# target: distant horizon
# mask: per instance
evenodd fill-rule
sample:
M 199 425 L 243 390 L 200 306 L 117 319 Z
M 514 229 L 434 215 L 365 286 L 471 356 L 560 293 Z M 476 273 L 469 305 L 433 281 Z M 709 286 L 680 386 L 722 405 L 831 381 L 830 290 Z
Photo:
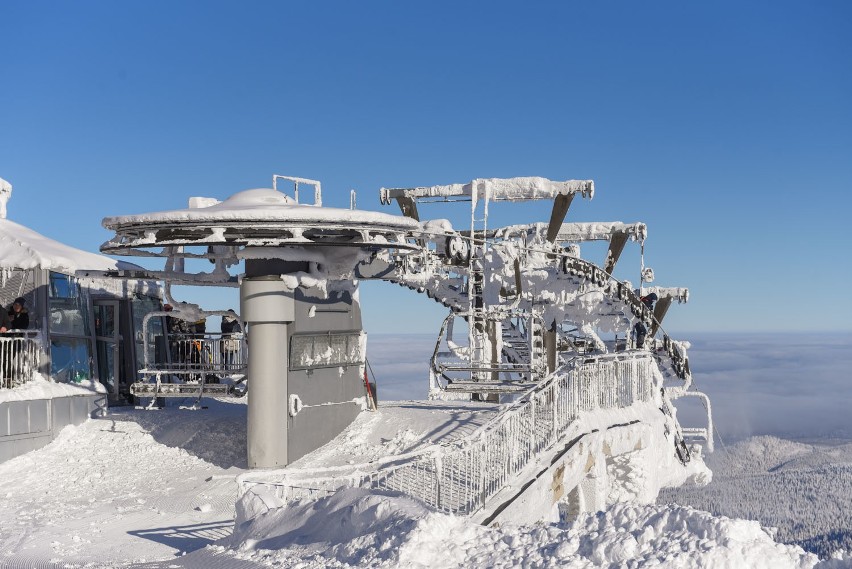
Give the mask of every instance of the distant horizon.
M 815 335 L 831 335 L 835 334 L 848 335 L 852 335 L 852 329 L 847 330 L 763 330 L 735 330 L 731 331 L 711 330 L 678 331 L 677 334 L 688 335 L 704 334 L 719 335 L 752 335 L 756 334 L 771 335 L 788 335 L 792 334 Z M 437 328 L 434 335 L 427 332 L 370 332 L 370 335 L 385 335 L 389 336 L 408 335 L 420 335 L 427 336 L 432 335 L 437 336 L 438 329 Z
M 739 333 L 723 334 L 706 333 L 702 334 L 677 334 L 674 339 L 689 341 L 692 345 L 688 352 L 693 379 L 693 388 L 710 396 L 716 428 L 720 437 L 726 442 L 754 435 L 803 438 L 841 433 L 852 439 L 852 415 L 847 411 L 852 405 L 852 391 L 847 388 L 852 365 L 852 334 L 827 334 Z M 437 336 L 437 329 L 435 334 L 367 334 L 367 356 L 376 375 L 380 399 L 421 398 L 426 396 L 428 384 L 428 367 Z M 678 415 L 686 426 L 700 426 L 704 411 L 696 399 L 686 398 L 677 401 Z

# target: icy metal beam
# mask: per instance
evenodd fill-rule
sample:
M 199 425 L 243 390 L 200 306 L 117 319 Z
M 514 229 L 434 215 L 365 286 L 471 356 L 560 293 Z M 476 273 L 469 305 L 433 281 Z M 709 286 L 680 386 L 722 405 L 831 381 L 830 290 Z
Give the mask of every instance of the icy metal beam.
M 626 244 L 628 237 L 627 233 L 619 232 L 612 235 L 606 256 L 604 269 L 608 274 L 612 274 L 623 250 Z
M 657 295 L 658 299 L 654 308 L 654 319 L 649 334 L 652 338 L 660 327 L 663 320 L 672 303 L 676 301 L 679 303 L 687 303 L 689 294 L 688 289 L 684 288 L 664 287 L 647 287 L 643 289 L 644 294 L 647 295 L 653 292 Z
M 647 229 L 645 224 L 640 222 L 628 224 L 617 222 L 563 223 L 556 237 L 556 242 L 577 242 L 599 240 L 611 240 L 613 236 L 622 234 L 634 240 L 643 241 L 647 236 Z M 524 235 L 543 234 L 549 226 L 543 223 L 532 223 L 507 226 L 488 231 L 486 236 L 490 238 L 510 238 Z
M 495 178 L 485 179 L 477 179 L 465 184 L 455 184 L 408 188 L 380 188 L 380 202 L 387 204 L 394 198 L 405 197 L 413 200 L 424 199 L 447 199 L 454 198 L 483 199 L 487 196 L 490 201 L 522 201 L 544 199 L 552 199 L 560 195 L 572 195 L 579 193 L 584 197 L 592 198 L 594 193 L 594 182 L 590 180 L 553 181 L 540 177 L 519 177 L 506 179 Z
M 416 206 L 416 202 L 411 198 L 403 196 L 397 196 L 396 200 L 400 208 L 403 215 L 420 222 L 419 214 Z
M 639 222 L 630 224 L 626 224 L 622 222 L 617 221 L 613 222 L 571 223 L 564 223 L 557 234 L 557 241 L 576 241 L 609 240 L 616 234 L 624 234 L 634 240 L 642 242 L 647 238 L 647 228 L 646 224 Z
M 81 277 L 104 278 L 114 278 L 135 280 L 166 281 L 176 285 L 199 286 L 227 286 L 234 287 L 239 286 L 238 277 L 227 274 L 205 273 L 190 273 L 170 271 L 162 271 L 142 269 L 132 270 L 109 270 L 105 271 L 87 270 L 77 271 L 76 276 Z
M 573 194 L 568 195 L 560 194 L 555 198 L 549 223 L 547 229 L 546 240 L 551 243 L 555 243 L 559 231 L 563 223 L 569 209 L 574 196 Z
M 658 299 L 669 298 L 681 304 L 688 302 L 689 296 L 689 289 L 682 287 L 662 287 L 655 286 L 651 287 L 643 287 L 643 293 L 646 295 L 653 293 L 657 294 Z

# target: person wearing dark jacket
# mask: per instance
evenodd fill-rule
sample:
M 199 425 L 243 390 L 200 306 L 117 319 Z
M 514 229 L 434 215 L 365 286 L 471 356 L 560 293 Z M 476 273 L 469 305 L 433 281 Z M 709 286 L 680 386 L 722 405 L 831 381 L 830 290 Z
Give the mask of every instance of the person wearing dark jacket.
M 27 309 L 25 307 L 26 300 L 22 296 L 15 299 L 8 312 L 9 320 L 10 318 L 11 329 L 16 330 L 26 330 L 29 326 L 29 317 Z
M 220 328 L 221 334 L 221 349 L 222 363 L 226 370 L 231 370 L 239 361 L 240 342 L 239 335 L 242 331 L 239 320 L 233 310 L 229 310 L 229 314 L 223 316 L 221 322 Z
M 644 347 L 646 337 L 648 331 L 646 326 L 640 320 L 634 327 L 634 332 L 636 339 L 636 347 L 640 349 Z M 657 294 L 653 292 L 645 296 L 642 296 L 640 299 L 647 309 L 653 314 L 654 306 L 658 298 Z
M 189 327 L 187 322 L 179 318 L 171 316 L 166 316 L 166 325 L 169 336 L 169 340 L 172 362 L 181 366 L 185 365 L 188 358 L 189 350 Z M 172 312 L 173 306 L 169 304 L 165 304 L 163 308 L 165 312 Z
M 22 374 L 27 363 L 22 355 L 22 340 L 17 340 L 24 335 L 13 333 L 5 335 L 11 339 L 4 343 L 2 351 L 3 375 L 6 380 L 15 381 Z M 23 297 L 19 297 L 14 300 L 8 311 L 2 311 L 2 318 L 0 318 L 0 331 L 5 333 L 15 330 L 26 330 L 29 325 L 29 316 L 25 306 L 26 301 Z

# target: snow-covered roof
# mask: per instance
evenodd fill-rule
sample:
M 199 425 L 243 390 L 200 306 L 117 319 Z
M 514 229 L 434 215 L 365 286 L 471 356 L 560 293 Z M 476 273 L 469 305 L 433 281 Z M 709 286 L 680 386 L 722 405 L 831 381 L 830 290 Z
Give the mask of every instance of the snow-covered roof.
M 0 269 L 8 270 L 15 269 L 29 269 L 40 268 L 73 275 L 77 270 L 112 270 L 128 266 L 126 264 L 104 256 L 77 249 L 44 236 L 29 228 L 7 219 L 0 219 Z
M 191 198 L 190 208 L 104 218 L 102 222 L 105 228 L 115 231 L 115 237 L 101 246 L 101 251 L 121 255 L 163 255 L 172 249 L 166 248 L 218 245 L 257 247 L 306 246 L 389 247 L 412 248 L 406 242 L 407 235 L 420 229 L 419 223 L 409 218 L 369 211 L 301 205 L 288 196 L 274 189 L 263 188 L 242 191 L 221 202 L 209 199 Z M 147 250 L 160 247 L 157 252 Z
M 130 215 L 107 217 L 103 219 L 102 224 L 106 229 L 116 230 L 134 226 L 203 223 L 276 222 L 312 224 L 329 224 L 340 226 L 378 225 L 403 230 L 412 230 L 419 227 L 417 222 L 403 217 L 376 212 L 335 208 L 329 208 L 298 204 L 290 197 L 273 189 L 262 188 L 242 191 L 221 202 L 206 206 Z M 194 205 L 204 205 L 205 201 L 195 198 Z

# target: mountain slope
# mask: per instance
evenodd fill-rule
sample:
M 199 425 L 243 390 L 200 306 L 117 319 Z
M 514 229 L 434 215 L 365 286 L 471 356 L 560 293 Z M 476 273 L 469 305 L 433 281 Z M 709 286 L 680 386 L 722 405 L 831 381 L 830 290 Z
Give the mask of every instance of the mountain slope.
M 707 462 L 714 474 L 712 483 L 704 488 L 681 487 L 662 491 L 657 503 L 673 503 L 695 507 L 716 515 L 758 520 L 765 526 L 777 528 L 776 539 L 780 542 L 799 545 L 824 559 L 837 549 L 852 549 L 852 445 L 847 441 L 796 442 L 767 436 L 749 438 L 707 457 Z

